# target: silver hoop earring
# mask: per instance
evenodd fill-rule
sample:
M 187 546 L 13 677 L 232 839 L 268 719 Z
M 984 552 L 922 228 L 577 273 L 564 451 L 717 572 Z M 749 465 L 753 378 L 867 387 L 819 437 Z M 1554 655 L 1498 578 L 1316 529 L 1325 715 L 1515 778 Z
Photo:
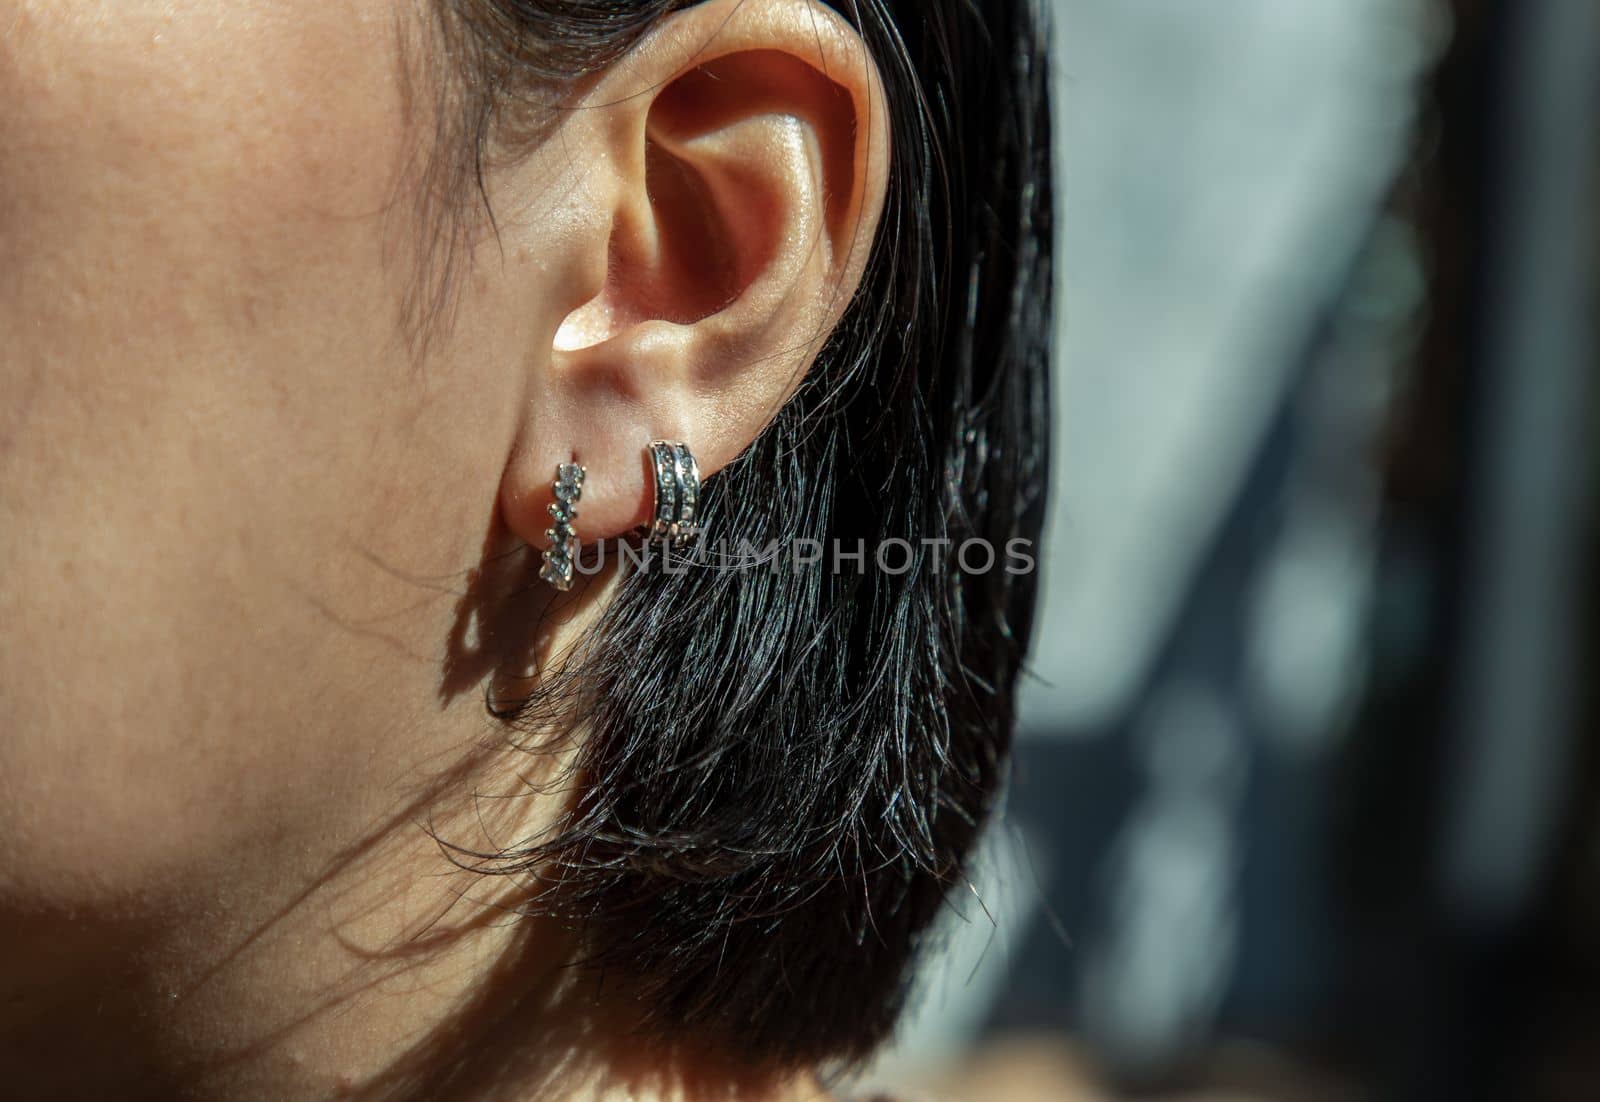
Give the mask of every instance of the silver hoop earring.
M 654 504 L 651 535 L 675 547 L 687 546 L 697 539 L 702 531 L 697 519 L 701 490 L 701 485 L 698 463 L 686 443 L 657 440 L 648 445 L 654 473 Z
M 576 538 L 572 523 L 578 514 L 577 507 L 587 469 L 577 463 L 563 463 L 558 465 L 554 488 L 555 502 L 549 506 L 549 512 L 556 523 L 544 533 L 552 545 L 543 552 L 543 564 L 540 574 L 541 578 L 558 590 L 565 592 L 572 587 Z

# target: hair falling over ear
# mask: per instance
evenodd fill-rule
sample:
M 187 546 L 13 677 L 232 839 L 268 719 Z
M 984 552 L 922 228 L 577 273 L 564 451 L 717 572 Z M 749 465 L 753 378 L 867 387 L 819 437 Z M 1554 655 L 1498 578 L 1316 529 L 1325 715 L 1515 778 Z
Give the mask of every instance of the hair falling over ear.
M 936 568 L 936 548 L 984 538 L 996 546 L 1040 536 L 1048 470 L 1052 215 L 1049 86 L 1043 13 L 1036 0 L 838 0 L 832 5 L 860 34 L 881 72 L 893 134 L 890 190 L 863 284 L 796 393 L 743 456 L 704 482 L 697 520 L 734 545 L 805 539 L 852 547 L 902 540 L 914 548 L 911 570 L 832 572 L 825 561 L 800 571 L 642 571 L 629 575 L 567 668 L 545 671 L 532 694 L 505 715 L 535 743 L 551 731 L 585 730 L 573 770 L 579 794 L 556 831 L 491 855 L 459 855 L 487 872 L 528 876 L 527 911 L 566 919 L 583 931 L 585 962 L 637 991 L 658 1039 L 717 1048 L 775 1068 L 862 1059 L 890 1032 L 906 998 L 913 965 L 997 797 L 1014 719 L 1014 693 L 1031 630 L 1036 577 L 996 570 L 976 575 Z M 464 165 L 479 169 L 500 120 L 530 117 L 560 89 L 613 63 L 684 0 L 440 0 L 446 44 L 457 64 Z

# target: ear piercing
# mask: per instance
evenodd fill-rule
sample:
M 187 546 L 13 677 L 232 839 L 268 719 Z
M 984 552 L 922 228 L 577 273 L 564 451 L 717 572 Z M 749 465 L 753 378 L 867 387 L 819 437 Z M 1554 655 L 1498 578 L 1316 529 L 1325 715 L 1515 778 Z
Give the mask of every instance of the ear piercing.
M 586 472 L 584 467 L 575 463 L 563 463 L 558 465 L 554 488 L 555 502 L 548 507 L 554 523 L 545 533 L 551 546 L 543 552 L 543 564 L 540 574 L 541 578 L 560 591 L 570 590 L 573 579 L 573 557 L 577 540 L 571 523 L 577 516 L 577 506 Z
M 682 442 L 652 441 L 647 448 L 652 464 L 654 500 L 649 535 L 678 550 L 693 544 L 702 531 L 697 519 L 701 488 L 698 464 L 688 446 Z M 550 545 L 544 552 L 540 578 L 562 592 L 572 588 L 577 540 L 573 527 L 587 469 L 576 463 L 559 463 L 553 487 L 555 500 L 548 508 L 554 523 L 545 533 Z
M 676 548 L 688 546 L 698 538 L 701 529 L 696 520 L 701 487 L 698 464 L 686 443 L 657 440 L 648 445 L 653 467 L 654 505 L 650 534 Z

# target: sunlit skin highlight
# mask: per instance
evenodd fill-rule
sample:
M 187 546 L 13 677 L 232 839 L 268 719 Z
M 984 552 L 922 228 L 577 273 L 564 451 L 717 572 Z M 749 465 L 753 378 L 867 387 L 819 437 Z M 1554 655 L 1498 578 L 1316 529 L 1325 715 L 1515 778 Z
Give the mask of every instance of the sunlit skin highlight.
M 418 341 L 415 288 L 430 275 L 415 190 L 426 182 L 437 102 L 425 89 L 430 23 L 399 0 L 122 0 L 3 0 L 0 10 L 0 632 L 0 1094 L 265 1098 L 403 1095 L 459 1055 L 451 1024 L 519 1032 L 516 1058 L 447 1081 L 461 1098 L 818 1098 L 809 1075 L 742 1068 L 713 1054 L 628 1046 L 633 1011 L 625 986 L 597 989 L 571 972 L 572 931 L 507 916 L 521 885 L 460 870 L 434 836 L 477 850 L 539 832 L 571 789 L 527 794 L 527 782 L 558 777 L 563 758 L 517 755 L 484 707 L 485 692 L 558 656 L 608 598 L 605 577 L 549 617 L 550 595 L 514 566 L 516 547 L 541 544 L 555 463 L 576 457 L 589 468 L 580 530 L 587 539 L 623 536 L 649 512 L 640 448 L 651 438 L 690 439 L 708 476 L 744 451 L 795 388 L 860 279 L 886 188 L 888 134 L 877 74 L 852 30 L 822 5 L 800 0 L 714 0 L 668 18 L 581 94 L 537 147 L 497 162 L 485 185 L 496 220 L 478 223 L 453 274 L 449 311 Z

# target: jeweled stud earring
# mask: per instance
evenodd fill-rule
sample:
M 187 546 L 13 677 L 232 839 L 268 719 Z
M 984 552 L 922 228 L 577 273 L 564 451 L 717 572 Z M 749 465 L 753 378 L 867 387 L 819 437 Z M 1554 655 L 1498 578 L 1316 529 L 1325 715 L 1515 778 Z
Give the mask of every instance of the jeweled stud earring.
M 687 546 L 699 537 L 702 529 L 697 520 L 701 486 L 698 464 L 686 443 L 657 440 L 648 445 L 653 470 L 654 504 L 650 534 L 674 547 Z
M 544 533 L 552 545 L 543 552 L 543 564 L 540 574 L 542 579 L 560 591 L 567 591 L 572 587 L 576 544 L 573 522 L 578 514 L 577 503 L 581 495 L 586 469 L 577 463 L 562 463 L 558 465 L 554 488 L 555 501 L 548 508 L 555 523 Z

